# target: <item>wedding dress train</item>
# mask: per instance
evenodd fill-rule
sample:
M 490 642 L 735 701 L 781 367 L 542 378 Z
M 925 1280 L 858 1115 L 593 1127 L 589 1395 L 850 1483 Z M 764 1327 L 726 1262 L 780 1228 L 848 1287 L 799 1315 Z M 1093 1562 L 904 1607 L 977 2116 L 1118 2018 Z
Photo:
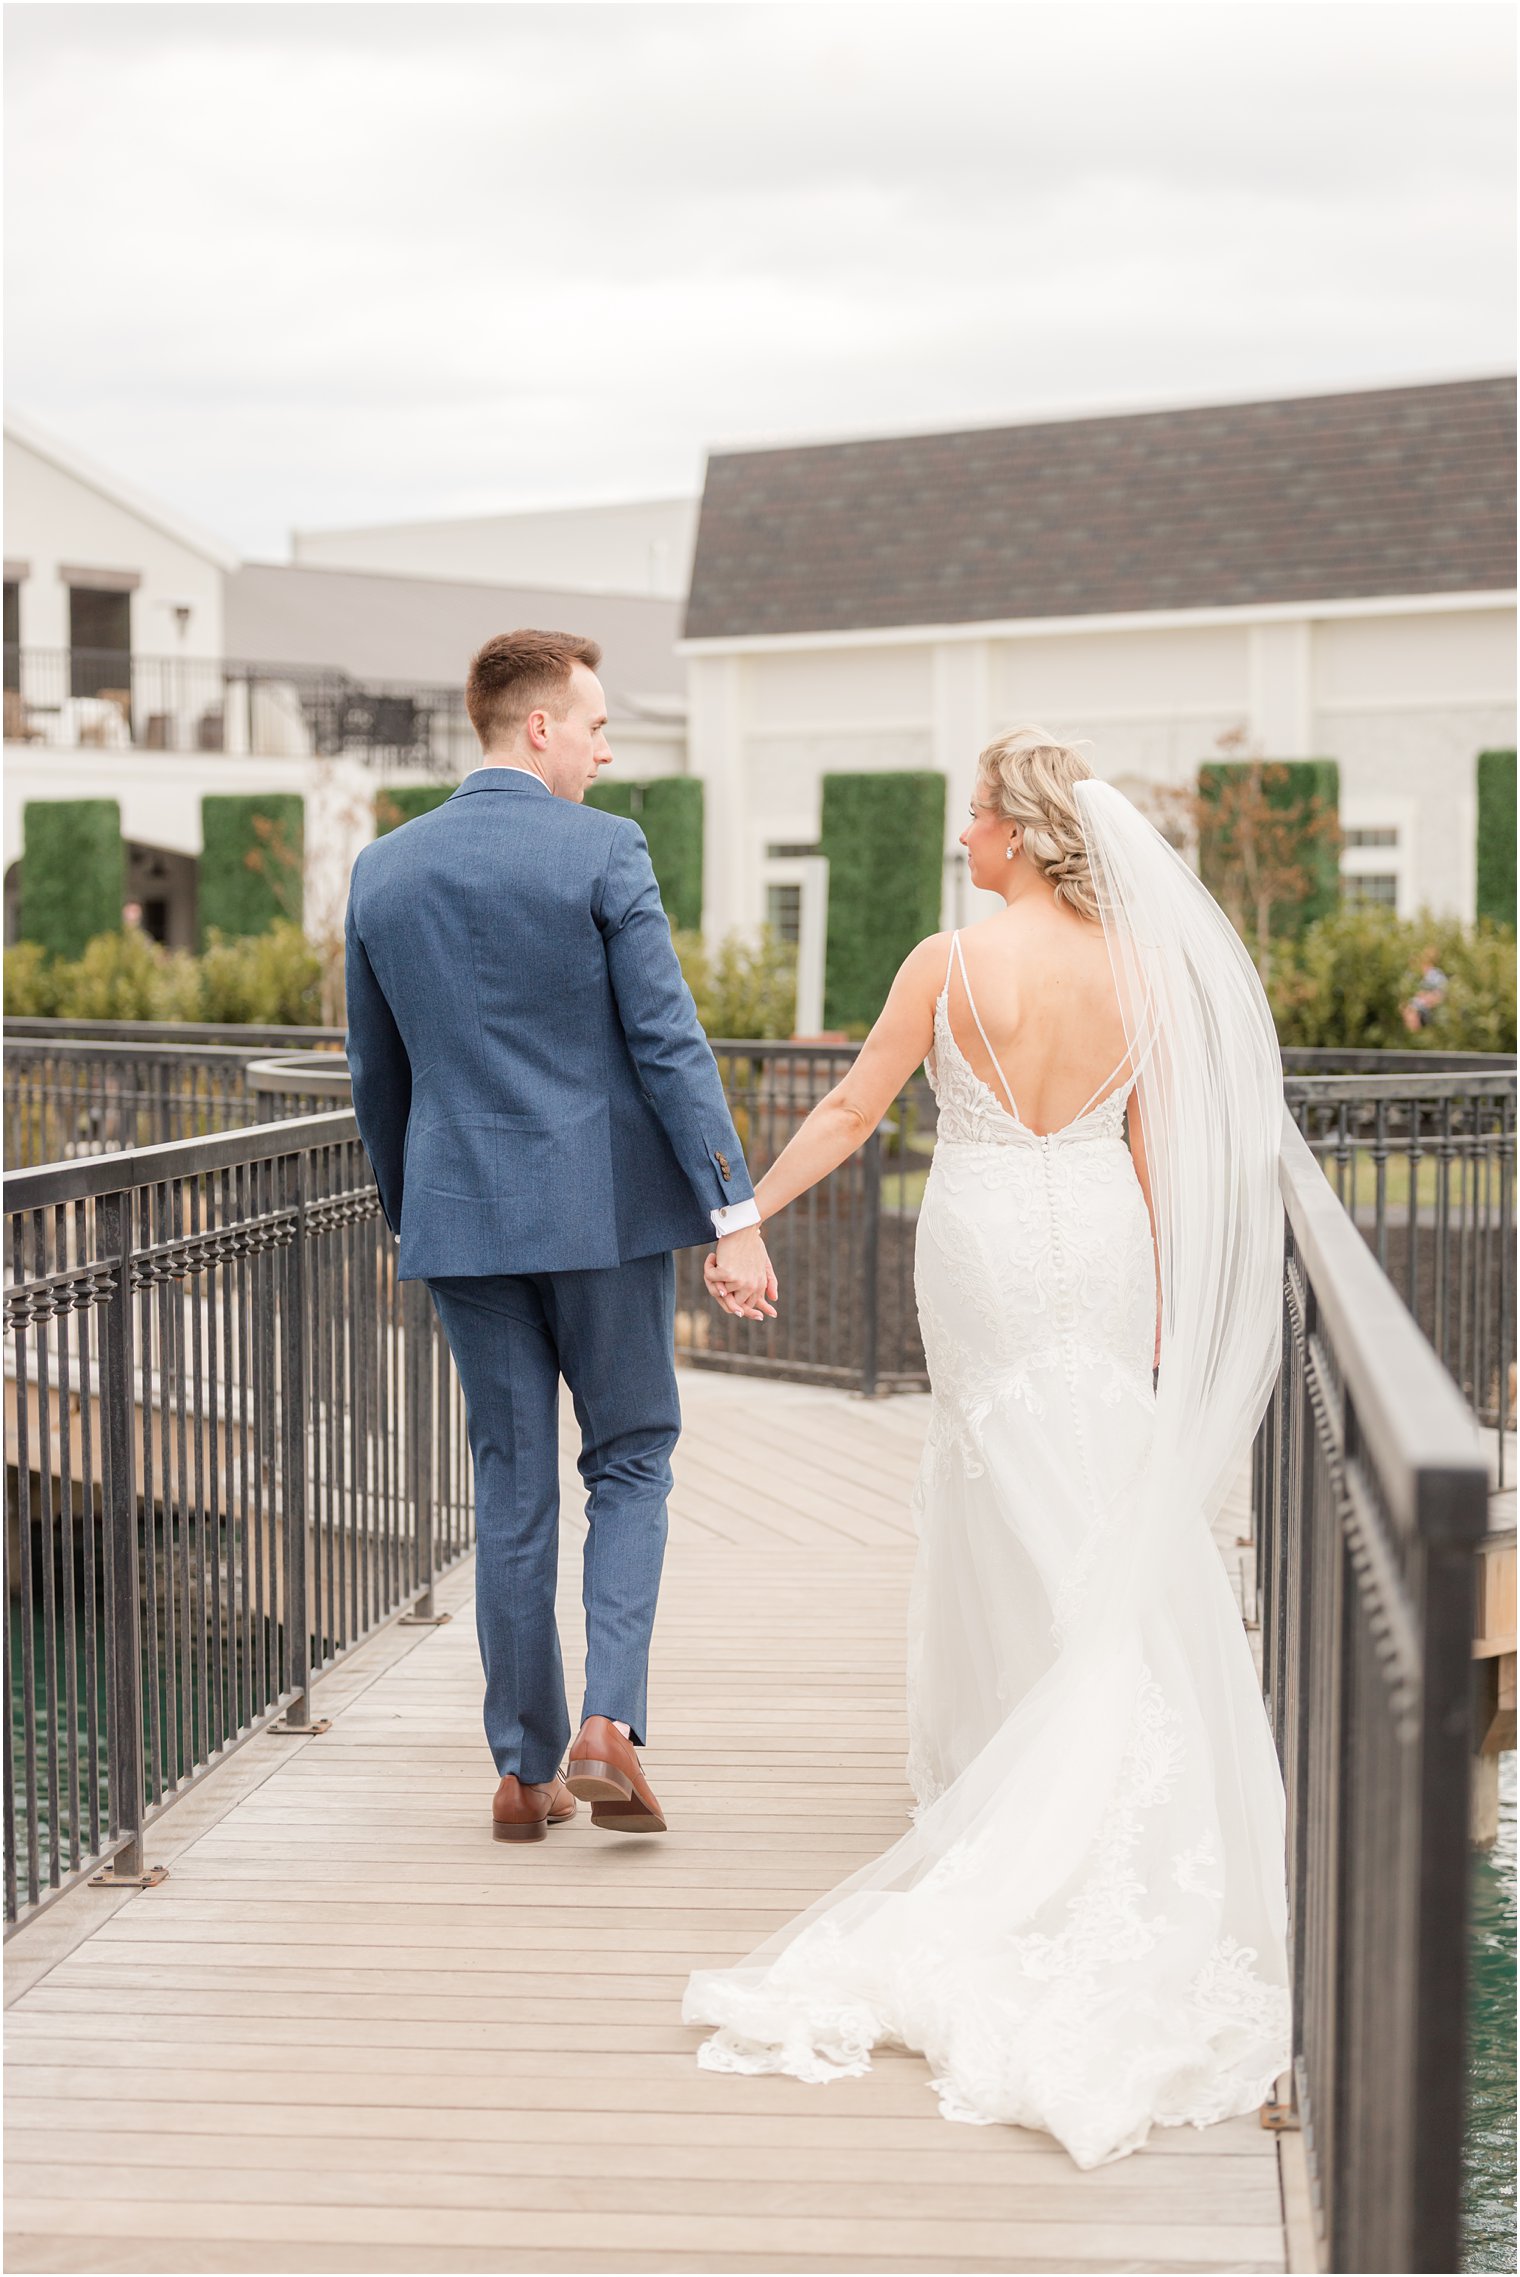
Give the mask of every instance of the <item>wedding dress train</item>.
M 1208 1524 L 1239 1468 L 1272 1377 L 1281 1232 L 1271 1180 L 1282 1095 L 1260 997 L 1195 899 L 1204 889 L 1108 786 L 1080 786 L 1130 1041 L 1129 1077 L 1056 1133 L 1037 1135 L 977 1077 L 956 1043 L 941 992 L 928 1071 L 940 1106 L 936 1148 L 918 1223 L 915 1281 L 933 1399 L 915 1502 L 919 1542 L 908 1628 L 909 1777 L 919 1803 L 904 1839 L 738 1968 L 694 1974 L 682 2013 L 718 2029 L 698 2054 L 708 2068 L 822 2080 L 868 2070 L 870 2048 L 888 2042 L 924 2053 L 946 2117 L 1048 2129 L 1085 2168 L 1133 2151 L 1155 2124 L 1205 2124 L 1259 2105 L 1288 2059 L 1281 1780 L 1240 1615 Z M 1122 1127 L 1138 1079 L 1161 1251 L 1163 1369 L 1153 1389 L 1156 1278 L 1150 1222 Z

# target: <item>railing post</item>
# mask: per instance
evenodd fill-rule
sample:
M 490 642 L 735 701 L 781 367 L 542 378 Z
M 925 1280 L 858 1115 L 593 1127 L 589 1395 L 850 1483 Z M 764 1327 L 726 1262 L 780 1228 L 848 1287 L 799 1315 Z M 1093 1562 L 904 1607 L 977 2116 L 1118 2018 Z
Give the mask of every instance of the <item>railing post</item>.
M 164 1880 L 166 1869 L 145 1867 L 142 1841 L 146 1807 L 143 1725 L 144 1707 L 136 1475 L 136 1413 L 133 1388 L 132 1263 L 131 1193 L 122 1190 L 99 1197 L 96 1204 L 96 1234 L 102 1258 L 109 1261 L 114 1285 L 100 1313 L 100 1392 L 106 1575 L 109 1826 L 112 1837 L 124 1836 L 107 1866 L 90 1879 L 97 1886 L 142 1886 Z M 151 1415 L 144 1411 L 143 1430 L 152 1429 Z M 148 1530 L 151 1555 L 152 1513 L 148 1512 Z
M 862 1205 L 864 1213 L 862 1248 L 861 1392 L 864 1397 L 876 1397 L 878 1384 L 880 1321 L 880 1226 L 882 1171 L 881 1133 L 878 1126 L 865 1141 L 862 1159 Z
M 421 1281 L 406 1281 L 401 1285 L 405 1365 L 408 1492 L 414 1514 L 417 1596 L 411 1610 L 401 1617 L 401 1625 L 443 1625 L 451 1616 L 436 1610 L 434 1596 L 436 1573 L 435 1510 L 434 1379 L 435 1344 L 427 1288 Z
M 281 1164 L 281 1206 L 294 1212 L 294 1235 L 284 1250 L 284 1269 L 275 1279 L 279 1305 L 280 1399 L 280 1453 L 284 1580 L 283 1622 L 287 1707 L 271 1729 L 281 1735 L 310 1736 L 330 1729 L 330 1719 L 312 1719 L 310 1698 L 311 1664 L 309 1566 L 306 1477 L 310 1392 L 306 1324 L 306 1156 L 296 1153 Z

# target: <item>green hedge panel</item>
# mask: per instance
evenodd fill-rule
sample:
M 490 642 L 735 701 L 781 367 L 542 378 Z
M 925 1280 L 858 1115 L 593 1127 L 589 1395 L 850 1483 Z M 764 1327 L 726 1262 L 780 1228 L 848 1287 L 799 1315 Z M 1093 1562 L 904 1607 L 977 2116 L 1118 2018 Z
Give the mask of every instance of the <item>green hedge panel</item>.
M 825 985 L 825 1023 L 831 1028 L 867 1028 L 877 1017 L 900 964 L 916 943 L 938 929 L 941 918 L 947 789 L 946 778 L 936 771 L 830 774 L 823 777 L 821 850 L 830 863 Z
M 1303 866 L 1311 879 L 1308 893 L 1302 899 L 1274 906 L 1270 929 L 1274 937 L 1298 937 L 1315 921 L 1331 913 L 1340 902 L 1339 850 L 1332 837 L 1306 844 Z M 1340 789 L 1338 762 L 1328 759 L 1265 761 L 1270 773 L 1266 788 L 1268 804 L 1279 809 L 1304 808 L 1310 813 L 1339 813 Z M 1208 762 L 1199 769 L 1199 796 L 1206 802 L 1216 801 L 1227 779 L 1244 774 L 1251 761 Z M 1203 879 L 1217 892 L 1221 863 L 1228 860 L 1228 847 L 1212 844 L 1206 831 L 1199 855 Z
M 663 905 L 674 928 L 696 931 L 702 924 L 704 811 L 703 783 L 693 777 L 665 777 L 646 782 L 611 780 L 604 777 L 587 789 L 585 804 L 636 820 L 645 834 Z
M 1495 749 L 1480 753 L 1477 762 L 1477 915 L 1513 928 L 1516 924 L 1516 751 Z
M 21 863 L 20 936 L 41 945 L 50 956 L 77 959 L 92 938 L 121 931 L 125 881 L 125 860 L 118 801 L 108 799 L 27 801 L 23 813 L 24 850 Z
M 203 845 L 198 882 L 199 932 L 203 946 L 212 929 L 230 938 L 261 934 L 282 920 L 299 925 L 303 916 L 304 800 L 299 794 L 264 793 L 240 796 L 208 795 L 201 800 Z
M 451 797 L 456 786 L 452 784 L 438 785 L 408 785 L 388 787 L 376 792 L 374 802 L 376 836 L 384 835 L 423 814 L 433 811 Z

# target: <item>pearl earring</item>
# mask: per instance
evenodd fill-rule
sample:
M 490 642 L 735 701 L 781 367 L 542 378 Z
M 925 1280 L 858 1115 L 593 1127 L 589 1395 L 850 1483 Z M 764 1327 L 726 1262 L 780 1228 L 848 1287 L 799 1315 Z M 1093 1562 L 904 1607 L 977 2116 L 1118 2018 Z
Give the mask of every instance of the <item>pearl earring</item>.
M 1012 861 L 1015 857 L 1016 849 L 1011 841 L 1005 851 L 1005 860 Z

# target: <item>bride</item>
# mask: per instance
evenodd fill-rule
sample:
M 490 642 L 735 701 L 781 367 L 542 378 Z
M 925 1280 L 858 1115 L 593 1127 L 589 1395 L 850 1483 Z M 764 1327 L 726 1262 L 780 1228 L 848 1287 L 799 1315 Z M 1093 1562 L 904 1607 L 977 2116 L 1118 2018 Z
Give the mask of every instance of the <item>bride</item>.
M 907 1638 L 912 1826 L 895 1845 L 737 1967 L 692 1975 L 682 2014 L 716 2029 L 698 2059 L 710 2068 L 821 2080 L 864 2072 L 878 2042 L 923 2052 L 946 2118 L 1048 2129 L 1084 2168 L 1133 2152 L 1154 2125 L 1211 2123 L 1260 2104 L 1289 2057 L 1280 1775 L 1246 1638 L 1209 1523 L 1238 1477 L 1278 1367 L 1282 1222 L 1275 1175 L 1283 1101 L 1276 1038 L 1256 973 L 1231 927 L 1183 859 L 1076 751 L 1026 729 L 982 752 L 964 844 L 973 883 L 1002 895 L 1002 914 L 914 949 L 849 1074 L 812 1112 L 756 1190 L 767 1219 L 840 1164 L 876 1125 L 922 1059 L 938 1100 L 938 1135 L 917 1229 L 915 1287 L 933 1398 L 914 1506 L 919 1540 Z M 712 1294 L 737 1311 L 710 1257 Z

